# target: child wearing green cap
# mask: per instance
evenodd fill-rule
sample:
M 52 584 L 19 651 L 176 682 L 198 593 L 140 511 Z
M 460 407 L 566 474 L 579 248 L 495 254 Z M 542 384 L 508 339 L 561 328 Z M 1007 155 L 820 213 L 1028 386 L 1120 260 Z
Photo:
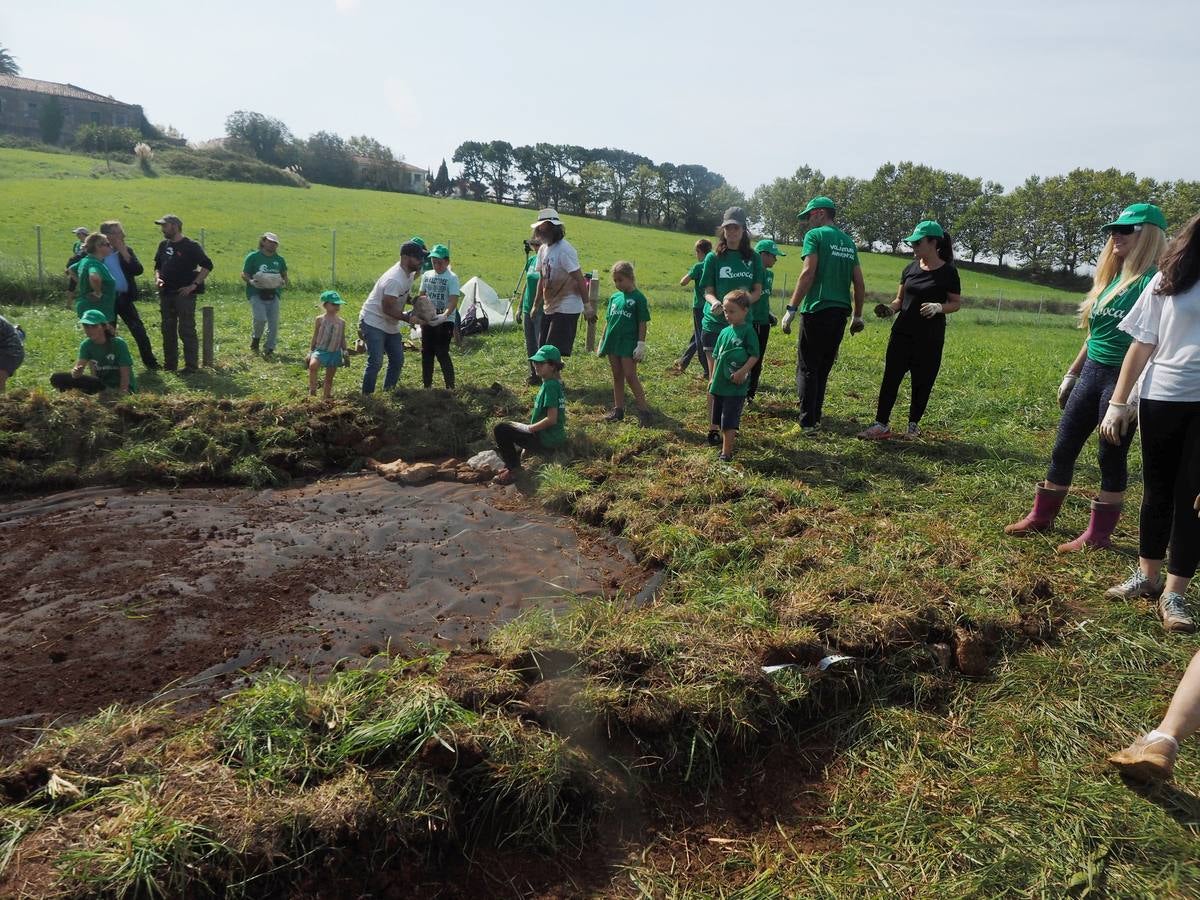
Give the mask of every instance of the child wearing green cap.
M 762 239 L 756 243 L 754 249 L 761 259 L 763 268 L 763 284 L 761 296 L 751 307 L 750 321 L 758 338 L 760 353 L 750 376 L 746 403 L 751 405 L 756 395 L 771 327 L 773 322 L 770 306 L 774 275 L 773 268 L 778 258 L 786 255 L 772 239 Z
M 433 268 L 422 275 L 418 297 L 425 296 L 432 303 L 435 314 L 433 320 L 421 326 L 422 375 L 424 388 L 432 388 L 435 358 L 440 367 L 446 389 L 453 389 L 455 382 L 455 373 L 450 351 L 450 345 L 454 335 L 454 316 L 461 298 L 461 291 L 458 277 L 450 268 L 450 249 L 442 244 L 436 244 L 429 255 L 428 261 Z
M 116 335 L 104 312 L 98 309 L 89 309 L 84 312 L 79 321 L 87 337 L 80 344 L 75 365 L 70 372 L 51 374 L 50 383 L 59 391 L 78 390 L 88 394 L 97 394 L 104 390 L 116 390 L 122 393 L 135 392 L 137 383 L 131 354 L 125 341 Z M 91 374 L 84 375 L 84 369 L 90 370 Z
M 515 480 L 520 469 L 522 449 L 538 452 L 559 447 L 566 442 L 566 404 L 561 372 L 564 367 L 560 350 L 556 346 L 547 344 L 529 357 L 542 383 L 534 402 L 529 424 L 511 421 L 498 423 L 493 431 L 499 454 L 506 465 L 495 477 L 494 482 L 503 485 L 510 484 Z
M 331 398 L 333 381 L 337 368 L 347 365 L 348 346 L 346 341 L 345 322 L 339 314 L 344 301 L 336 291 L 328 290 L 321 294 L 320 299 L 325 314 L 316 317 L 308 362 L 309 396 L 315 396 L 317 392 L 318 371 L 321 367 L 325 367 L 324 386 L 324 398 Z
M 604 334 L 597 349 L 597 355 L 608 357 L 613 378 L 613 408 L 603 419 L 609 422 L 620 421 L 624 416 L 624 390 L 626 381 L 634 395 L 639 425 L 649 425 L 650 415 L 642 385 L 637 375 L 637 364 L 644 358 L 646 346 L 645 341 L 650 315 L 646 296 L 637 288 L 633 265 L 626 261 L 617 261 L 611 268 L 612 277 L 617 290 L 609 299 Z
M 719 335 L 712 354 L 712 376 L 709 389 L 711 416 L 710 421 L 709 444 L 721 444 L 719 459 L 724 462 L 732 461 L 734 445 L 747 392 L 749 376 L 760 354 L 756 333 L 748 319 L 752 302 L 751 294 L 742 288 L 728 292 L 722 302 L 722 313 L 728 324 Z

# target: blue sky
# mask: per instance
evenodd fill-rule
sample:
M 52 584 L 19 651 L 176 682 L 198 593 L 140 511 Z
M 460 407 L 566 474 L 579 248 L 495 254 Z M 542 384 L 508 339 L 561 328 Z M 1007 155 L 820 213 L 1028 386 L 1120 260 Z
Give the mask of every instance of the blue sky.
M 1200 179 L 1195 87 L 1200 81 L 1200 56 L 1195 49 L 1200 3 L 1171 0 L 1156 2 L 1048 2 L 800 3 L 631 2 L 502 4 L 475 0 L 425 5 L 367 0 L 307 0 L 277 4 L 223 0 L 192 4 L 132 0 L 109 7 L 51 0 L 30 4 L 7 1 L 0 5 L 0 42 L 17 58 L 26 76 L 76 84 L 143 105 L 151 122 L 172 124 L 195 141 L 222 135 L 225 116 L 240 108 L 280 117 L 300 137 L 318 130 L 375 136 L 414 164 L 435 166 L 463 140 L 543 141 L 619 147 L 662 161 L 705 164 L 745 191 L 807 163 L 830 174 L 869 176 L 881 162 L 909 159 L 999 181 L 1009 188 L 1029 174 L 1053 175 L 1078 166 L 1116 167 L 1150 177 Z

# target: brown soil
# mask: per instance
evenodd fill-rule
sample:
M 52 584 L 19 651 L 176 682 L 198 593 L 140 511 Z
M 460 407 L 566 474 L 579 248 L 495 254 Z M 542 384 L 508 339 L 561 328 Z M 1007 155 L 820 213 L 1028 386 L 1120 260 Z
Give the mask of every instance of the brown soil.
M 385 650 L 405 654 L 419 645 L 456 646 L 486 637 L 495 627 L 533 606 L 561 608 L 570 596 L 639 590 L 647 578 L 627 550 L 605 535 L 578 533 L 563 519 L 530 508 L 514 490 L 443 482 L 408 488 L 366 474 L 337 478 L 285 490 L 194 489 L 133 491 L 91 488 L 0 507 L 0 534 L 5 544 L 0 573 L 8 597 L 0 616 L 0 666 L 11 676 L 0 702 L 0 759 L 14 755 L 50 721 L 71 721 L 115 702 L 138 703 L 159 697 L 193 708 L 244 682 L 244 671 L 270 663 L 321 676 L 345 658 L 360 660 Z

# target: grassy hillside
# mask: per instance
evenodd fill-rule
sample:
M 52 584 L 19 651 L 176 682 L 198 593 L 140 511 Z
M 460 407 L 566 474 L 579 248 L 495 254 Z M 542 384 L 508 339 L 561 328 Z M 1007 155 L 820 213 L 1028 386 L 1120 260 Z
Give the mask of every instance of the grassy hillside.
M 313 290 L 330 282 L 332 231 L 337 230 L 337 285 L 362 290 L 394 261 L 400 241 L 414 234 L 452 246 L 454 269 L 464 278 L 479 274 L 503 295 L 512 290 L 523 262 L 521 240 L 529 235 L 530 211 L 474 202 L 315 186 L 308 189 L 211 182 L 177 176 L 145 177 L 133 166 L 37 151 L 0 149 L 0 182 L 6 200 L 0 211 L 0 266 L 12 273 L 36 264 L 35 225 L 41 225 L 47 271 L 58 271 L 70 254 L 73 227 L 114 217 L 122 220 L 134 250 L 149 257 L 161 236 L 152 220 L 169 211 L 182 216 L 187 234 L 198 239 L 204 228 L 206 246 L 215 263 L 217 282 L 235 282 L 242 260 L 264 230 L 277 231 L 292 274 Z M 568 239 L 577 247 L 586 270 L 606 271 L 618 258 L 632 260 L 652 300 L 684 296 L 677 283 L 692 261 L 691 248 L 696 236 L 568 216 Z M 968 297 L 1071 301 L 1075 295 L 1022 281 L 963 271 L 964 292 Z M 870 291 L 893 292 L 905 259 L 869 253 L 863 257 L 864 274 Z M 802 264 L 798 253 L 793 247 L 777 267 L 777 295 L 793 284 Z

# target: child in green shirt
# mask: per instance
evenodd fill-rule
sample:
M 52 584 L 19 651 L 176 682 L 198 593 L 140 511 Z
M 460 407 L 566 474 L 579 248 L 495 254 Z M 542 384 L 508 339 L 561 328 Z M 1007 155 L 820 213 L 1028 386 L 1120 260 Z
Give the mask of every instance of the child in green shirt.
M 712 355 L 712 378 L 709 389 L 711 408 L 709 444 L 721 444 L 719 459 L 724 462 L 732 461 L 734 444 L 747 394 L 749 377 L 760 354 L 757 336 L 748 318 L 751 305 L 751 294 L 744 289 L 727 292 L 721 304 L 728 325 L 719 333 Z
M 105 390 L 116 390 L 124 394 L 137 390 L 131 354 L 124 340 L 116 335 L 102 310 L 92 308 L 85 311 L 79 320 L 87 337 L 80 345 L 77 360 L 71 372 L 51 374 L 50 382 L 58 391 L 77 390 L 90 394 L 97 394 Z M 84 369 L 89 369 L 91 374 L 84 374 Z
M 522 449 L 538 452 L 555 448 L 566 442 L 566 407 L 561 375 L 563 364 L 560 350 L 553 345 L 544 345 L 529 358 L 542 382 L 533 407 L 529 424 L 514 422 L 501 422 L 496 425 L 493 432 L 499 453 L 505 464 L 493 481 L 505 486 L 514 482 L 520 469 Z
M 647 299 L 637 287 L 632 263 L 619 261 L 613 264 L 611 271 L 617 291 L 609 298 L 604 335 L 597 349 L 597 355 L 608 356 L 613 378 L 613 408 L 603 419 L 608 422 L 620 421 L 624 416 L 625 383 L 627 382 L 634 395 L 639 425 L 649 424 L 651 414 L 647 405 L 642 385 L 637 375 L 637 365 L 644 357 L 646 347 L 645 340 L 650 316 Z

